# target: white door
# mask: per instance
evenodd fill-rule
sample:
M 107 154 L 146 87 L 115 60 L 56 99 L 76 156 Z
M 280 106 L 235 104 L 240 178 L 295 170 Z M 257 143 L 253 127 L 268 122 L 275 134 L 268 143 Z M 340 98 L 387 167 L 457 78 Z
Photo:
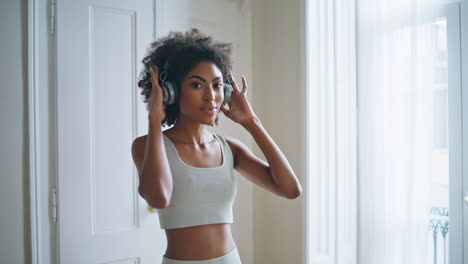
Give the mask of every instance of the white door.
M 131 157 L 131 144 L 134 138 L 146 133 L 147 114 L 137 84 L 137 76 L 142 66 L 141 60 L 145 54 L 147 45 L 153 40 L 154 24 L 153 0 L 128 1 L 124 0 L 57 0 L 57 7 L 57 54 L 57 106 L 58 168 L 58 239 L 59 263 L 69 264 L 78 263 L 160 263 L 166 248 L 164 231 L 160 229 L 157 215 L 146 211 L 146 203 L 137 192 L 138 176 Z

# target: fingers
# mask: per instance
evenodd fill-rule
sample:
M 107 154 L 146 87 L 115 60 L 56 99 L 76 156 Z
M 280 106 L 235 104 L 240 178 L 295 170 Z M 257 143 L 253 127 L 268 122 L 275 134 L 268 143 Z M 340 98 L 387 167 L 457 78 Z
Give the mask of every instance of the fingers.
M 239 91 L 237 85 L 237 84 L 233 75 L 231 71 L 230 73 L 231 78 L 233 89 L 234 87 L 233 92 L 234 93 L 238 93 Z
M 246 76 L 242 75 L 243 89 L 244 90 L 241 92 L 245 94 L 248 88 L 247 82 L 245 77 Z
M 150 67 L 150 69 L 152 88 L 150 92 L 150 105 L 154 100 L 154 102 L 159 101 L 157 102 L 163 101 L 162 98 L 163 97 L 161 88 L 159 85 L 159 70 L 157 66 L 153 66 L 155 67 Z M 163 102 L 163 108 L 167 107 L 165 106 L 167 105 Z
M 242 91 L 240 91 L 237 85 L 237 83 L 234 78 L 231 71 L 231 76 L 232 82 L 234 89 L 233 93 L 239 93 L 244 94 L 246 93 L 248 88 L 246 79 L 244 75 L 242 75 L 242 81 L 243 87 Z
M 230 112 L 231 108 L 231 103 L 229 102 L 226 104 L 229 106 L 229 110 L 226 105 L 221 105 L 220 110 L 221 111 L 225 114 L 228 114 Z
M 152 86 L 154 87 L 158 87 L 159 85 L 158 80 L 159 74 L 159 70 L 157 66 L 153 66 L 155 67 L 150 67 L 151 78 Z
M 159 85 L 158 78 L 159 74 L 159 70 L 157 66 L 153 66 L 155 67 L 150 67 L 150 71 L 151 77 L 152 88 L 155 88 L 151 90 L 151 94 L 154 94 L 158 92 Z
M 227 111 L 225 107 L 224 106 L 223 104 L 220 108 L 221 111 L 225 114 L 226 114 L 226 110 Z

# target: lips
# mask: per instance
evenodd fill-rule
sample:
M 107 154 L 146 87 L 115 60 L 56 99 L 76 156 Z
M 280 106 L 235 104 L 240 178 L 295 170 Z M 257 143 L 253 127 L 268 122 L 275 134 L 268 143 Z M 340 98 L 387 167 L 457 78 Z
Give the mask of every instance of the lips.
M 209 107 L 201 108 L 201 110 L 213 110 L 217 108 L 214 106 Z

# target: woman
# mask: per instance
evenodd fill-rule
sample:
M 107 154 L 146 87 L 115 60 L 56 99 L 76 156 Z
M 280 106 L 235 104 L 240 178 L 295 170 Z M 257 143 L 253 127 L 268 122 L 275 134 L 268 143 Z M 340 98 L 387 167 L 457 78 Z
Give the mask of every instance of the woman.
M 230 76 L 231 62 L 231 43 L 215 43 L 212 38 L 201 33 L 196 29 L 183 33 L 171 33 L 152 44 L 147 56 L 142 60 L 145 66 L 138 83 L 147 104 L 149 123 L 148 135 L 137 138 L 132 145 L 132 155 L 139 174 L 139 194 L 158 212 L 161 228 L 165 229 L 168 245 L 163 258 L 163 264 L 203 263 L 238 264 L 241 260 L 231 233 L 230 225 L 233 221 L 232 206 L 237 190 L 233 169 L 254 183 L 284 198 L 293 199 L 301 194 L 301 186 L 285 156 L 268 134 L 250 106 L 246 96 L 247 88 L 246 78 L 242 77 L 243 91 L 239 91 L 236 81 Z M 208 131 L 205 125 L 218 125 L 218 116 L 219 112 L 241 125 L 251 134 L 267 159 L 268 163 L 258 158 L 240 141 L 232 137 L 225 137 Z M 161 125 L 173 125 L 172 128 L 162 131 Z

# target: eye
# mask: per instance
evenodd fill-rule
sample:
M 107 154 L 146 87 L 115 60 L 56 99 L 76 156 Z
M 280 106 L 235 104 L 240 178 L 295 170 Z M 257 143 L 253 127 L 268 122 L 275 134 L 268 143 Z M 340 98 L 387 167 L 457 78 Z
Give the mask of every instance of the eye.
M 191 84 L 193 88 L 200 88 L 203 86 L 201 84 L 197 82 L 194 82 Z
M 214 85 L 216 86 L 215 87 L 219 89 L 223 88 L 223 84 L 222 83 L 218 83 Z

